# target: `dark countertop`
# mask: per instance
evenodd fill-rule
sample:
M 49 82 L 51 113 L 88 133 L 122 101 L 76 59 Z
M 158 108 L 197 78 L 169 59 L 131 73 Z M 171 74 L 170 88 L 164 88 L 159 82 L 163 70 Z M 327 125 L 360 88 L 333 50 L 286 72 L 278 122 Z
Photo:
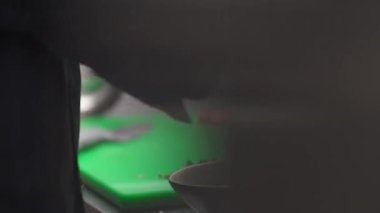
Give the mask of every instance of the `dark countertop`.
M 107 201 L 103 198 L 85 187 L 83 187 L 82 190 L 84 201 L 85 203 L 86 213 L 126 213 L 124 212 L 133 213 L 194 213 L 193 211 L 188 208 L 184 207 L 185 208 L 171 209 L 161 209 L 145 211 L 141 211 L 125 210 L 119 208 L 111 203 Z

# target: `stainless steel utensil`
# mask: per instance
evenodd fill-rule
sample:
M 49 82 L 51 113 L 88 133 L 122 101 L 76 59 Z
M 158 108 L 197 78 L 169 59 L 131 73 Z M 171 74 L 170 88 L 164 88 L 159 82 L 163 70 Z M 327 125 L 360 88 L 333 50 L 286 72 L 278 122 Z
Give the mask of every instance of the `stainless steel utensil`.
M 170 184 L 183 200 L 197 213 L 229 213 L 234 212 L 230 201 L 233 195 L 230 185 L 229 175 L 225 164 L 218 162 L 209 162 L 186 167 L 186 168 L 172 174 L 169 179 Z

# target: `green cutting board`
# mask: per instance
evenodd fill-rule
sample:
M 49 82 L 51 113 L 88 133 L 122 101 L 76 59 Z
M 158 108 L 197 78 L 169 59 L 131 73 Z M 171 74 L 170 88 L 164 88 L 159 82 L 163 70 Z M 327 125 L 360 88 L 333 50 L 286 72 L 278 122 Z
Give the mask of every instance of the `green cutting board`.
M 143 124 L 149 124 L 153 127 L 148 131 L 123 143 L 113 143 L 109 141 L 105 141 L 90 148 L 79 151 L 79 162 L 81 178 L 84 183 L 110 201 L 122 208 L 132 209 L 139 208 L 150 208 L 158 206 L 166 206 L 179 204 L 179 200 L 168 182 L 168 176 L 175 171 L 181 169 L 187 165 L 200 162 L 219 158 L 223 152 L 222 137 L 219 130 L 215 127 L 195 122 L 188 124 L 176 121 L 165 115 L 159 114 L 121 118 L 93 117 L 81 119 L 81 128 L 102 128 L 111 130 L 130 125 Z

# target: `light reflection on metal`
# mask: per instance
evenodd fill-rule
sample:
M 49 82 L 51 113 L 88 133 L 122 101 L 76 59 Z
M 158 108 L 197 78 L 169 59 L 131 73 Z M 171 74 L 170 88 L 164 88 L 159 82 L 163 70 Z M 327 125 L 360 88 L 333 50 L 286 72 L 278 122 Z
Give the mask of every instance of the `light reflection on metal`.
M 105 110 L 111 106 L 119 97 L 120 92 L 107 83 L 106 81 L 96 75 L 96 73 L 89 67 L 85 65 L 81 64 L 80 69 L 82 79 L 81 100 L 81 107 L 80 105 L 81 116 L 85 116 L 99 113 Z

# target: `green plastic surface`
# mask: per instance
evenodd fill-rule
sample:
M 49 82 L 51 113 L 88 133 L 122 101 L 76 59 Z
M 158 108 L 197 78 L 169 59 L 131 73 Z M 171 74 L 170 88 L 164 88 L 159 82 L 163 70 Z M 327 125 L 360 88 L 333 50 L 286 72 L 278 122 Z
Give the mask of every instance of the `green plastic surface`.
M 81 91 L 83 94 L 92 93 L 97 91 L 103 87 L 105 83 L 102 79 L 96 76 L 93 76 L 88 79 L 86 79 L 82 80 Z
M 110 201 L 123 208 L 148 208 L 158 206 L 175 205 L 180 202 L 174 191 L 169 184 L 167 178 L 173 172 L 189 164 L 207 160 L 211 160 L 219 158 L 223 154 L 222 138 L 220 133 L 217 128 L 195 122 L 189 124 L 178 122 L 164 115 L 158 114 L 139 116 L 124 118 L 93 117 L 83 119 L 81 123 L 81 128 L 96 128 L 115 129 L 129 125 L 140 124 L 152 124 L 152 129 L 135 138 L 133 138 L 125 143 L 114 143 L 106 141 L 91 148 L 80 151 L 79 156 L 80 173 L 83 181 L 94 190 L 106 197 Z

